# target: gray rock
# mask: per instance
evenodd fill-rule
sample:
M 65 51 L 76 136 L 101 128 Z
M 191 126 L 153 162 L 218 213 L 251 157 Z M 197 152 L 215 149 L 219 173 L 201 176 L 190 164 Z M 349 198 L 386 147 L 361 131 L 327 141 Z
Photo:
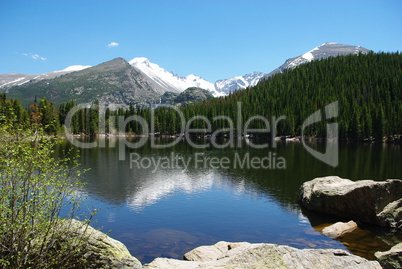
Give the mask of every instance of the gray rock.
M 386 269 L 402 268 L 402 243 L 400 243 L 392 247 L 389 251 L 381 252 L 376 252 L 375 255 L 377 259 L 383 268 Z
M 343 250 L 329 249 L 298 249 L 286 246 L 271 244 L 230 243 L 226 242 L 220 242 L 213 246 L 210 246 L 197 248 L 196 255 L 191 255 L 192 261 L 179 260 L 164 258 L 158 258 L 149 264 L 145 265 L 144 268 L 151 269 L 170 269 L 215 268 L 265 268 L 310 268 L 370 268 L 381 268 L 380 264 L 376 261 L 369 261 L 365 259 L 351 254 Z
M 217 260 L 223 258 L 226 254 L 228 250 L 228 243 L 223 241 L 221 241 L 214 245 L 210 246 L 201 246 L 194 249 L 187 253 L 183 256 L 184 260 L 195 261 L 202 261 L 202 262 L 206 261 Z
M 353 221 L 350 221 L 346 223 L 342 222 L 338 222 L 327 227 L 322 230 L 321 233 L 322 235 L 335 239 L 341 237 L 346 234 L 352 232 L 358 228 L 358 227 L 357 223 Z
M 88 236 L 87 244 L 84 249 L 85 249 L 84 257 L 87 261 L 85 268 L 122 268 L 130 268 L 131 269 L 142 268 L 142 264 L 134 257 L 130 253 L 124 244 L 93 228 L 73 219 L 72 221 L 66 221 L 64 224 L 65 236 Z
M 389 223 L 391 227 L 402 227 L 402 198 L 400 199 L 388 204 L 378 215 L 380 219 L 384 221 L 385 223 Z
M 303 183 L 299 191 L 299 201 L 303 207 L 319 212 L 335 215 L 344 218 L 361 221 L 365 223 L 388 227 L 401 228 L 402 206 L 402 201 L 398 201 L 402 198 L 402 180 L 396 179 L 390 179 L 385 181 L 379 182 L 368 180 L 353 181 L 335 176 L 319 178 Z

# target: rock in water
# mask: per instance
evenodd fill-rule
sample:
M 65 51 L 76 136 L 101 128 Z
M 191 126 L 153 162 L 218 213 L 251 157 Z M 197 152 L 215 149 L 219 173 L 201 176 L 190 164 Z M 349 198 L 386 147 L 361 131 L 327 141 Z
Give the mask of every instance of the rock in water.
M 358 226 L 354 221 L 350 221 L 346 223 L 342 222 L 338 222 L 327 227 L 322 230 L 321 233 L 322 235 L 335 239 L 341 237 L 346 234 L 352 232 L 359 227 Z
M 157 258 L 151 263 L 144 266 L 144 268 L 153 269 L 181 269 L 203 268 L 207 269 L 218 268 L 246 268 L 261 269 L 296 268 L 326 268 L 348 268 L 352 269 L 362 268 L 366 269 L 375 268 L 380 269 L 381 267 L 377 261 L 369 261 L 365 259 L 351 254 L 343 250 L 327 249 L 298 249 L 291 247 L 272 244 L 229 243 L 227 242 L 220 242 L 212 246 L 208 246 L 200 247 L 184 255 L 188 258 L 193 257 L 190 261 L 170 259 L 166 258 Z
M 402 268 L 402 243 L 400 243 L 392 247 L 389 251 L 381 252 L 376 252 L 375 255 L 377 259 L 381 265 L 384 269 L 391 269 Z
M 344 218 L 359 221 L 370 224 L 387 227 L 402 228 L 402 180 L 396 179 L 391 179 L 380 182 L 369 180 L 352 181 L 335 176 L 318 178 L 304 183 L 300 188 L 298 199 L 302 206 L 308 209 L 323 213 L 335 215 Z

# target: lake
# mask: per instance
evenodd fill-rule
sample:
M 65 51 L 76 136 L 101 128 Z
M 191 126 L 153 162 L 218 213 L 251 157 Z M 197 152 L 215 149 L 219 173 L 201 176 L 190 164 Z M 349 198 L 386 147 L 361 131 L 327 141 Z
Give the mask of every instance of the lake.
M 211 245 L 219 241 L 286 244 L 297 248 L 341 248 L 370 259 L 374 259 L 373 253 L 378 250 L 387 250 L 395 243 L 402 241 L 402 233 L 376 227 L 364 226 L 358 233 L 338 241 L 322 236 L 319 232 L 324 226 L 340 220 L 329 216 L 302 211 L 297 202 L 297 191 L 303 182 L 319 177 L 334 175 L 354 180 L 363 179 L 383 180 L 393 178 L 401 178 L 402 172 L 401 149 L 399 145 L 385 144 L 339 144 L 339 165 L 334 168 L 316 159 L 298 142 L 278 142 L 277 148 L 255 149 L 245 140 L 235 147 L 195 149 L 183 141 L 167 149 L 154 149 L 149 140 L 141 148 L 135 149 L 124 147 L 123 154 L 119 148 L 123 138 L 105 138 L 98 140 L 106 146 L 81 150 L 78 160 L 82 169 L 92 169 L 83 175 L 84 189 L 88 197 L 85 203 L 90 207 L 100 209 L 93 226 L 102 228 L 103 233 L 110 231 L 110 236 L 124 243 L 133 255 L 145 264 L 157 257 L 181 258 L 183 254 L 200 245 Z M 56 147 L 56 154 L 62 156 L 64 151 L 74 147 L 67 140 Z M 170 143 L 162 138 L 151 141 L 156 144 Z M 317 148 L 324 151 L 324 145 L 316 144 Z M 208 140 L 201 140 L 199 144 L 207 144 Z

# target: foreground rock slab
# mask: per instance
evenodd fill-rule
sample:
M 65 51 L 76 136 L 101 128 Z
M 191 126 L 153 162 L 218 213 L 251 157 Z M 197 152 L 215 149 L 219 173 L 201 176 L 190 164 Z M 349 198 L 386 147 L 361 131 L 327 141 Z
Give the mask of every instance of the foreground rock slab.
M 246 268 L 261 269 L 271 268 L 275 269 L 284 268 L 326 268 L 348 268 L 352 269 L 360 268 L 364 269 L 381 268 L 380 264 L 376 261 L 369 261 L 365 259 L 349 253 L 343 250 L 329 249 L 298 249 L 291 247 L 272 244 L 229 243 L 227 242 L 220 242 L 212 246 L 203 246 L 195 249 L 184 255 L 184 257 L 192 260 L 179 260 L 164 258 L 158 258 L 143 267 L 149 269 L 183 269 L 204 268 L 208 269 L 217 268 Z
M 377 259 L 383 268 L 386 269 L 402 268 L 402 243 L 400 243 L 392 247 L 389 251 L 381 252 L 376 252 L 375 255 Z
M 330 214 L 344 218 L 380 226 L 398 228 L 402 228 L 402 180 L 396 179 L 391 179 L 380 182 L 369 180 L 352 181 L 335 176 L 318 178 L 304 183 L 300 188 L 298 198 L 301 205 L 308 209 L 323 213 Z

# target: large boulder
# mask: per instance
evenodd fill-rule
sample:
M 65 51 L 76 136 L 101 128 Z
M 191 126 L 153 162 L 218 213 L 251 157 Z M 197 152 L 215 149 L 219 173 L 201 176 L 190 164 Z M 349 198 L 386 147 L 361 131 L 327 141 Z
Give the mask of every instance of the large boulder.
M 164 258 L 158 258 L 149 264 L 143 266 L 144 268 L 151 269 L 181 269 L 203 268 L 207 269 L 218 268 L 240 268 L 267 269 L 272 268 L 276 269 L 285 268 L 326 268 L 348 268 L 352 269 L 361 268 L 367 269 L 374 268 L 380 269 L 381 267 L 377 261 L 369 261 L 365 259 L 351 254 L 344 250 L 326 249 L 298 249 L 291 247 L 272 244 L 229 243 L 227 242 L 220 242 L 212 246 L 205 246 L 197 248 L 185 254 L 186 258 L 192 260 L 179 260 Z
M 381 265 L 384 269 L 391 269 L 402 268 L 402 243 L 400 243 L 392 247 L 389 251 L 381 252 L 376 252 L 375 255 L 377 259 Z
M 330 214 L 347 219 L 380 226 L 402 228 L 402 180 L 396 179 L 391 179 L 379 182 L 371 180 L 367 180 L 353 181 L 335 176 L 318 178 L 304 183 L 300 188 L 298 198 L 302 207 L 319 212 Z
M 87 243 L 83 246 L 79 246 L 84 250 L 84 257 L 87 262 L 84 266 L 86 268 L 100 268 L 109 269 L 107 268 L 131 269 L 142 268 L 142 264 L 134 257 L 130 253 L 124 244 L 110 237 L 102 232 L 91 227 L 77 220 L 71 219 L 73 220 L 64 221 L 62 228 L 64 232 L 64 237 L 83 237 L 87 239 L 78 241 L 81 245 L 84 241 Z

